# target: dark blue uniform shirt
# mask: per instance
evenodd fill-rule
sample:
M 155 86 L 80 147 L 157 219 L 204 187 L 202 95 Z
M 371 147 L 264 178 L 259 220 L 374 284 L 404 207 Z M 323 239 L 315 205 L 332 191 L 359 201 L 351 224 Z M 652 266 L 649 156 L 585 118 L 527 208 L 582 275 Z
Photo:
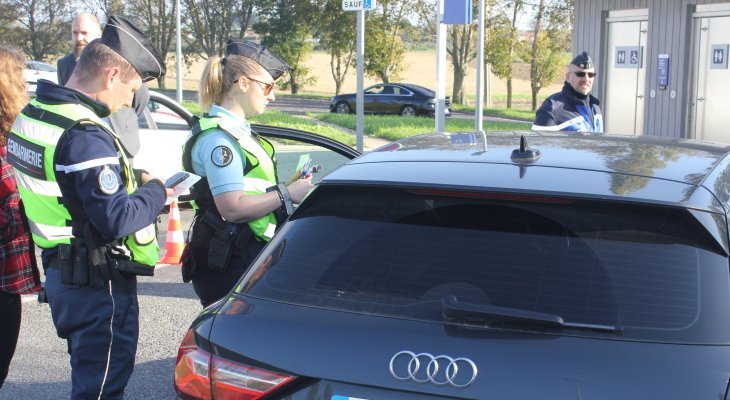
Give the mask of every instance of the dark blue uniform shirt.
M 100 235 L 100 242 L 107 243 L 122 238 L 143 228 L 152 223 L 164 206 L 166 193 L 163 183 L 156 179 L 138 187 L 134 193 L 128 194 L 125 186 L 124 169 L 111 135 L 95 125 L 77 125 L 60 137 L 55 153 L 56 178 L 61 190 L 64 204 L 69 211 L 74 223 L 73 236 L 84 237 L 81 229 L 88 220 Z M 80 104 L 92 110 L 101 118 L 107 117 L 110 111 L 106 106 L 73 89 L 62 87 L 47 81 L 39 81 L 36 92 L 37 98 L 41 103 L 52 105 L 71 103 Z M 109 182 L 113 182 L 115 178 L 118 183 L 116 190 L 109 190 Z M 112 172 L 102 173 L 106 168 Z M 102 184 L 103 179 L 107 185 Z
M 547 98 L 537 111 L 532 130 L 541 131 L 569 131 L 603 133 L 603 123 L 599 100 L 590 94 L 583 95 L 575 91 L 568 82 L 565 82 L 562 91 L 554 94 Z

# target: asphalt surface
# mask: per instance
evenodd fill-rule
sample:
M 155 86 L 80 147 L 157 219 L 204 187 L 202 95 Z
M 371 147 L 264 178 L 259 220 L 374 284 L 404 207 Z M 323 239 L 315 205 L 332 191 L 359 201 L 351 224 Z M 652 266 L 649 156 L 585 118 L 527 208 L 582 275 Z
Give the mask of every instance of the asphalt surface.
M 276 100 L 267 106 L 268 109 L 275 110 L 295 115 L 305 115 L 308 113 L 321 113 L 329 111 L 329 100 L 325 99 L 315 99 L 286 96 L 277 96 Z M 183 100 L 197 102 L 198 98 L 197 93 L 193 91 L 183 91 Z M 176 92 L 173 90 L 164 90 L 154 89 L 157 91 L 173 99 L 176 99 Z
M 124 399 L 141 399 L 150 400 L 177 399 L 173 386 L 173 374 L 178 346 L 193 319 L 202 309 L 190 284 L 186 284 L 181 281 L 179 265 L 159 265 L 154 277 L 138 279 L 138 295 L 140 307 L 140 335 L 134 372 L 127 387 Z M 71 370 L 66 341 L 57 337 L 47 304 L 38 304 L 33 296 L 23 296 L 23 313 L 19 340 L 8 377 L 0 391 L 0 399 L 27 400 L 53 400 L 69 399 L 71 391 Z M 159 224 L 159 242 L 163 248 L 160 253 L 164 255 L 164 246 L 167 228 L 167 217 L 163 215 Z M 182 228 L 188 228 L 192 217 L 191 210 L 181 210 Z
M 280 96 L 266 107 L 271 110 L 275 110 L 294 115 L 305 115 L 309 113 L 324 113 L 329 112 L 329 99 L 316 99 L 288 96 Z M 453 112 L 451 118 L 460 119 L 474 119 L 474 113 L 469 113 Z M 197 93 L 193 91 L 183 91 L 183 99 L 187 101 L 197 101 Z M 484 116 L 484 121 L 501 121 L 512 122 L 517 120 L 495 117 Z M 156 90 L 174 99 L 176 98 L 176 92 L 173 90 Z M 526 121 L 517 121 L 521 123 Z

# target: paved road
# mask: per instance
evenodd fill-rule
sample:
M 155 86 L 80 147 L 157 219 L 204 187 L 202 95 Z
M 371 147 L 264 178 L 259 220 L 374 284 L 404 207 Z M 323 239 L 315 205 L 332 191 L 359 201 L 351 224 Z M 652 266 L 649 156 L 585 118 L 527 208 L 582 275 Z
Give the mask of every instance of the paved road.
M 159 265 L 154 278 L 140 278 L 138 286 L 140 309 L 140 336 L 135 369 L 126 391 L 125 399 L 164 400 L 177 398 L 172 385 L 174 365 L 178 346 L 194 317 L 202 310 L 190 284 L 182 283 L 178 266 Z M 53 400 L 69 399 L 71 391 L 69 357 L 66 351 L 66 342 L 56 336 L 47 304 L 39 305 L 31 295 L 24 298 L 22 326 L 18 346 L 10 368 L 10 373 L 0 393 L 0 399 L 27 400 Z M 160 244 L 165 242 L 167 219 L 164 215 L 160 224 Z M 190 210 L 182 210 L 183 228 L 189 227 L 192 214 Z
M 329 99 L 313 99 L 298 97 L 284 96 L 280 96 L 272 103 L 267 106 L 268 109 L 275 110 L 295 115 L 305 115 L 308 113 L 322 113 L 329 112 Z M 474 113 L 453 112 L 451 118 L 458 119 L 474 119 Z M 197 94 L 192 91 L 187 91 L 183 92 L 183 99 L 190 101 L 197 101 Z M 496 121 L 513 122 L 516 120 L 496 117 L 484 117 L 484 121 Z M 176 95 L 174 91 L 170 90 L 161 90 L 161 92 L 174 99 Z
M 329 100 L 325 99 L 311 99 L 298 97 L 282 96 L 278 96 L 274 102 L 267 106 L 268 109 L 281 111 L 289 114 L 300 115 L 304 115 L 308 113 L 320 113 L 329 111 Z M 198 101 L 196 92 L 192 91 L 183 91 L 183 99 L 187 101 Z M 176 98 L 176 92 L 173 90 L 157 90 L 160 92 L 174 99 Z

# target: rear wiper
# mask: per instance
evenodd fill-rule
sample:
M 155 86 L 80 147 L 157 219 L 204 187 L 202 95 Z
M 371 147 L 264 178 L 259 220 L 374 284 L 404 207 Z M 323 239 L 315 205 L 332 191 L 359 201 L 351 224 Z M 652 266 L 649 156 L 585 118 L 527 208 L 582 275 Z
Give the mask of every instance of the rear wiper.
M 564 321 L 561 316 L 552 314 L 490 305 L 469 303 L 459 301 L 455 295 L 448 295 L 443 298 L 442 303 L 442 310 L 444 318 L 470 322 L 492 322 L 494 321 L 505 322 L 539 324 L 540 325 L 552 328 L 567 328 L 606 331 L 618 333 L 622 332 L 623 328 L 619 326 L 598 324 L 589 324 L 568 322 Z

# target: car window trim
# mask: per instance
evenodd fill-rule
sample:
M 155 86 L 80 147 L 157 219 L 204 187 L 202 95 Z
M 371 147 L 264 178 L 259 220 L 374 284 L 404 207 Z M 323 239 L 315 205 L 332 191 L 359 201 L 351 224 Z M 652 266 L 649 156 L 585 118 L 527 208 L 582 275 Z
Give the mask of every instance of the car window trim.
M 189 127 L 192 125 L 193 117 L 192 113 L 191 113 L 181 105 L 179 106 L 161 94 L 156 92 L 150 91 L 150 101 L 154 101 L 163 105 L 173 111 L 186 121 Z
M 280 139 L 294 140 L 309 144 L 316 145 L 327 149 L 351 159 L 358 157 L 361 153 L 355 149 L 336 140 L 320 135 L 296 129 L 279 127 L 275 126 L 258 124 L 251 124 L 251 129 L 262 136 Z
M 316 134 L 300 130 L 259 124 L 252 124 L 251 129 L 265 137 L 293 140 L 319 146 L 351 159 L 358 157 L 361 153 L 355 149 L 338 141 Z M 155 101 L 167 107 L 183 118 L 190 126 L 193 119 L 193 114 L 183 108 L 177 106 L 177 104 L 168 99 L 161 94 L 150 90 L 150 101 Z M 152 120 L 151 116 L 147 120 Z

